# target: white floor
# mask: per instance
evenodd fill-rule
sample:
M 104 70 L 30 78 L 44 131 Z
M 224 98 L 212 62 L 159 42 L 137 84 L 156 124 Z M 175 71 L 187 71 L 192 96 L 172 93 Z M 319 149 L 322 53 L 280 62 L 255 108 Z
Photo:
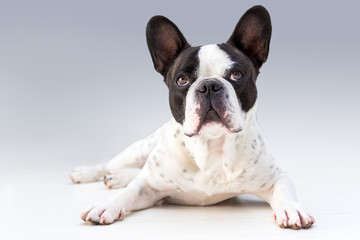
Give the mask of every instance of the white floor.
M 318 178 L 312 179 L 311 170 L 302 181 L 294 174 L 301 202 L 308 207 L 316 218 L 316 223 L 312 228 L 305 230 L 299 230 L 281 229 L 275 224 L 270 207 L 265 203 L 250 195 L 246 195 L 226 201 L 218 205 L 207 207 L 194 207 L 170 205 L 159 205 L 150 209 L 132 213 L 123 220 L 107 226 L 95 225 L 84 223 L 79 217 L 81 210 L 93 202 L 114 194 L 115 190 L 107 190 L 101 182 L 81 185 L 71 183 L 68 177 L 68 165 L 62 168 L 38 166 L 24 169 L 19 168 L 16 175 L 2 172 L 0 185 L 1 197 L 0 239 L 8 240 L 13 239 L 147 239 L 276 239 L 360 239 L 360 206 L 356 200 L 358 196 L 355 191 L 346 193 L 354 182 L 349 182 L 347 177 L 334 177 L 328 181 Z M 359 183 L 359 176 L 353 175 L 353 180 Z M 328 169 L 329 173 L 337 169 Z

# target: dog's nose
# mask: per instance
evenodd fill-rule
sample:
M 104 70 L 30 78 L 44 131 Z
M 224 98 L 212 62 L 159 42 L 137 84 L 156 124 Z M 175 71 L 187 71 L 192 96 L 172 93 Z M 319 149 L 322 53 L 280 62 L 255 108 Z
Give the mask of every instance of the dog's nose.
M 220 82 L 218 80 L 214 79 L 206 79 L 199 85 L 198 90 L 199 92 L 203 94 L 208 94 L 217 93 L 221 92 L 222 88 L 222 86 Z

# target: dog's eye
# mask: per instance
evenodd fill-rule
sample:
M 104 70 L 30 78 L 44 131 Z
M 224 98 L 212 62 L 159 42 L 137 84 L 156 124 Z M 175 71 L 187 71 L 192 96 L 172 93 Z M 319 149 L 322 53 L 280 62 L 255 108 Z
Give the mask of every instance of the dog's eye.
M 242 74 L 242 73 L 238 71 L 234 71 L 231 75 L 230 79 L 234 81 L 237 81 L 241 79 L 243 75 Z
M 176 80 L 177 85 L 182 86 L 184 86 L 188 84 L 189 82 L 187 77 L 185 76 L 180 76 L 177 80 L 177 82 Z

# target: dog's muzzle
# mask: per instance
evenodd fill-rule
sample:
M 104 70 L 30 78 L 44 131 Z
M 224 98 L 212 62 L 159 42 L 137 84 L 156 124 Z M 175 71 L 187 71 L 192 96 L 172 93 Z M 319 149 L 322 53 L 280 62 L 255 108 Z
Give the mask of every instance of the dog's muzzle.
M 235 105 L 239 108 L 239 104 L 234 91 L 232 93 L 231 91 L 224 81 L 216 78 L 207 78 L 199 81 L 192 91 L 193 96 L 189 98 L 194 102 L 187 103 L 194 107 L 187 108 L 185 126 L 190 130 L 184 133 L 189 136 L 195 136 L 205 124 L 220 124 L 226 127 L 231 132 L 238 132 L 242 129 L 236 125 L 234 121 L 234 114 L 237 114 Z

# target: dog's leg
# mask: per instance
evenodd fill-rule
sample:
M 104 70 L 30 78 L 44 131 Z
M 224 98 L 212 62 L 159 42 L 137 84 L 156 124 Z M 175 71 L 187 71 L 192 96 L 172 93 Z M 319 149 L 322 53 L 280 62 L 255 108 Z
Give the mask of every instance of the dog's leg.
M 145 163 L 147 158 L 158 142 L 160 137 L 162 134 L 166 125 L 166 124 L 150 135 L 146 138 L 136 142 L 119 154 L 108 163 L 106 165 L 106 174 L 104 178 L 104 184 L 111 189 L 124 187 L 128 185 L 140 172 Z
M 152 134 L 146 138 L 140 140 L 132 144 L 112 159 L 106 164 L 106 170 L 115 170 L 123 168 L 142 168 L 144 165 L 147 157 L 156 144 L 158 139 L 158 135 L 155 135 L 157 131 Z
M 109 200 L 101 202 L 90 208 L 81 214 L 81 218 L 85 221 L 102 224 L 109 224 L 113 222 L 118 219 L 122 219 L 126 213 L 137 210 L 144 209 L 150 207 L 154 205 L 160 200 L 165 197 L 164 193 L 155 189 L 148 185 L 146 180 L 140 176 L 139 176 L 131 182 L 125 189 L 117 190 L 122 191 L 115 196 Z
M 75 183 L 85 183 L 99 181 L 104 177 L 104 182 L 106 186 L 109 179 L 114 178 L 118 178 L 119 170 L 123 168 L 132 168 L 141 169 L 145 163 L 146 159 L 148 155 L 151 151 L 155 142 L 151 135 L 149 137 L 138 141 L 132 144 L 106 164 L 101 164 L 93 166 L 85 166 L 79 167 L 73 170 L 70 174 L 70 179 Z
M 70 179 L 75 183 L 83 183 L 99 181 L 106 175 L 104 179 L 106 183 L 111 178 L 118 178 L 117 174 L 121 168 L 142 168 L 146 161 L 147 157 L 155 146 L 159 139 L 167 124 L 165 124 L 153 133 L 147 137 L 132 144 L 106 164 L 102 164 L 94 166 L 87 166 L 79 167 L 73 170 L 70 174 Z M 124 178 L 130 178 L 129 174 Z M 125 186 L 128 184 L 126 182 Z
M 108 170 L 104 178 L 104 183 L 109 189 L 122 188 L 127 186 L 131 181 L 137 177 L 141 170 L 140 168 L 122 168 L 120 169 Z
M 106 169 L 104 164 L 98 164 L 100 165 L 90 166 L 84 166 L 76 168 L 70 173 L 70 179 L 75 183 L 86 183 L 93 182 L 101 180 L 104 176 L 106 172 Z
M 262 198 L 269 203 L 272 208 L 274 212 L 274 217 L 280 227 L 285 228 L 291 228 L 296 229 L 303 228 L 307 228 L 314 224 L 315 220 L 297 201 L 295 189 L 290 179 L 282 172 L 279 177 L 272 187 L 265 193 L 257 195 Z

